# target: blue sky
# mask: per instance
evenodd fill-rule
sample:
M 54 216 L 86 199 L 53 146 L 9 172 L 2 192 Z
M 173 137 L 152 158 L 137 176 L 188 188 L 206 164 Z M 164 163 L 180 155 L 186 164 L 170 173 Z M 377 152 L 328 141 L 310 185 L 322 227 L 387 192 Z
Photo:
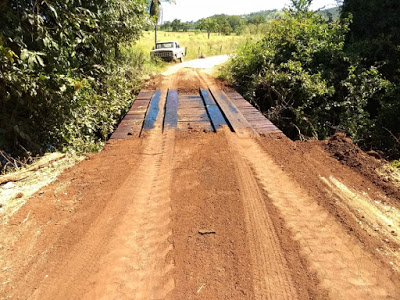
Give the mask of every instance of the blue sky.
M 287 6 L 290 1 L 286 0 L 245 0 L 247 1 L 239 0 L 176 0 L 176 4 L 163 3 L 163 21 L 171 21 L 174 19 L 179 19 L 183 21 L 196 21 L 196 20 L 217 14 L 221 14 L 236 15 L 245 14 L 262 10 L 281 9 Z M 313 0 L 313 9 L 317 9 L 323 7 L 331 7 L 336 6 L 336 0 Z

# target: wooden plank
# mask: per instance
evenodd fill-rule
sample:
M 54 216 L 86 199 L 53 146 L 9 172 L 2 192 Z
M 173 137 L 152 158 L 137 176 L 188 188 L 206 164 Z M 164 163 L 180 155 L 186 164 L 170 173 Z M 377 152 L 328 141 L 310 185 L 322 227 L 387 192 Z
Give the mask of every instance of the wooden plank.
M 184 112 L 179 111 L 178 114 L 179 117 L 192 117 L 192 116 L 204 118 L 210 119 L 208 117 L 207 111 L 204 109 L 201 111 L 192 111 L 194 112 L 187 111 L 183 113 Z
M 214 131 L 214 130 L 210 122 L 199 122 L 195 123 L 191 122 L 182 122 L 178 121 L 178 129 L 183 131 L 192 130 L 201 130 Z
M 255 107 L 238 93 L 236 92 L 229 92 L 227 94 L 236 105 L 254 129 L 258 132 L 262 134 L 271 133 L 279 133 L 283 135 L 283 133 Z
M 153 97 L 150 103 L 150 105 L 144 121 L 143 128 L 145 130 L 149 130 L 155 128 L 155 122 L 157 118 L 160 108 L 159 106 L 161 98 L 161 92 L 158 88 L 155 92 Z
M 118 127 L 112 135 L 110 139 L 122 139 L 126 138 L 128 134 L 134 134 L 136 131 L 137 135 L 140 132 L 148 106 L 150 102 L 150 99 L 154 93 L 153 91 L 141 91 L 135 100 L 132 106 L 125 117 L 120 123 Z
M 131 108 L 131 110 L 133 110 L 144 107 L 148 107 L 148 106 L 150 102 L 151 98 L 150 99 L 144 100 L 138 100 L 140 99 L 135 100 Z
M 143 113 L 139 114 L 130 114 L 126 115 L 124 119 L 127 120 L 143 120 L 145 116 L 145 114 Z
M 197 118 L 193 117 L 194 118 L 183 118 L 178 120 L 178 122 L 195 123 L 207 123 L 211 124 L 209 119 L 208 118 L 206 119 L 202 119 L 198 117 Z
M 209 118 L 209 116 L 206 110 L 204 109 L 200 110 L 195 110 L 191 111 L 187 110 L 184 112 L 183 113 L 180 109 L 178 112 L 178 119 L 179 121 L 186 120 L 204 120 L 208 122 L 211 122 Z
M 230 125 L 236 133 L 240 135 L 257 134 L 257 133 L 239 110 L 235 105 L 227 96 L 222 90 L 219 90 L 210 88 L 211 93 L 219 107 L 222 111 Z
M 149 91 L 143 90 L 137 95 L 136 99 L 144 98 L 145 99 L 151 99 L 153 97 L 154 93 L 154 91 Z
M 204 104 L 202 103 L 192 103 L 188 104 L 180 104 L 179 106 L 179 110 L 183 109 L 196 108 L 200 108 L 204 109 Z
M 194 99 L 192 99 L 188 100 L 183 98 L 179 95 L 179 100 L 180 104 L 181 104 L 185 105 L 183 104 L 199 103 L 203 103 L 202 99 L 200 98 L 202 97 L 197 97 Z
M 227 126 L 228 125 L 221 111 L 217 105 L 215 101 L 208 90 L 205 90 L 201 89 L 200 92 L 206 108 L 213 127 L 215 131 L 217 131 L 221 130 L 223 126 Z
M 194 113 L 201 114 L 205 112 L 205 108 L 203 107 L 197 107 L 193 108 L 180 108 L 178 109 L 178 113 L 183 115 L 186 114 L 190 114 Z
M 195 99 L 199 98 L 199 95 L 191 94 L 179 94 L 179 98 L 180 97 L 183 99 Z
M 164 129 L 168 129 L 177 128 L 178 116 L 178 94 L 177 90 L 169 90 L 167 95 L 166 104 L 166 108 L 164 122 Z
M 128 113 L 128 115 L 142 115 L 144 116 L 146 114 L 147 108 L 146 109 L 144 108 L 139 108 L 141 109 L 134 110 L 130 110 Z
M 178 120 L 178 122 L 189 123 L 203 123 L 210 124 L 210 121 L 207 119 L 193 118 L 191 119 L 182 119 Z

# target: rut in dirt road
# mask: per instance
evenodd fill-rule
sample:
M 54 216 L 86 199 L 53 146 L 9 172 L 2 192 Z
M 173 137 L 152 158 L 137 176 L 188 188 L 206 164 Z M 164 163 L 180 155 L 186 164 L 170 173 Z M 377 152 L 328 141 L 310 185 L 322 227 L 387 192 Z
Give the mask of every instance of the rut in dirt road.
M 300 243 L 302 256 L 305 256 L 310 264 L 310 270 L 316 273 L 321 283 L 321 287 L 328 291 L 330 298 L 335 299 L 396 299 L 400 298 L 399 279 L 374 257 L 363 249 L 357 240 L 348 235 L 332 216 L 317 204 L 315 200 L 285 174 L 262 149 L 255 139 L 239 139 L 231 134 L 230 139 L 230 146 L 236 149 L 240 155 L 239 159 L 247 162 L 253 169 L 258 179 L 263 186 L 268 196 L 267 201 L 271 201 L 280 213 L 296 241 Z
M 146 146 L 144 150 L 144 157 L 133 180 L 129 185 L 136 186 L 135 190 L 124 195 L 132 197 L 132 205 L 128 207 L 120 226 L 117 230 L 118 233 L 114 239 L 109 242 L 111 246 L 99 262 L 99 271 L 91 277 L 90 282 L 91 290 L 81 298 L 84 299 L 106 299 L 110 298 L 127 299 L 164 299 L 169 292 L 174 289 L 174 281 L 171 275 L 174 267 L 173 262 L 168 256 L 173 247 L 170 241 L 172 234 L 170 223 L 171 205 L 169 194 L 169 190 L 171 178 L 171 163 L 174 151 L 174 133 L 172 132 L 164 138 L 155 134 L 148 137 Z
M 264 202 L 265 201 L 250 167 L 241 159 L 236 159 L 235 171 L 239 180 L 239 187 L 241 191 L 241 196 L 244 208 L 246 222 L 249 234 L 249 244 L 253 260 L 253 264 L 255 299 L 298 299 L 296 288 L 293 281 L 291 272 L 288 267 L 285 256 L 281 248 L 275 229 Z M 233 156 L 237 155 L 233 152 Z
M 170 160 L 173 156 L 173 135 L 164 138 L 154 133 L 146 141 L 142 157 L 136 172 L 132 174 L 114 195 L 113 200 L 82 240 L 69 251 L 65 264 L 60 267 L 55 276 L 49 276 L 44 286 L 36 290 L 32 295 L 33 299 L 134 299 L 163 299 L 174 287 L 174 282 L 171 276 L 167 276 L 173 269 L 173 262 L 165 258 L 172 249 L 172 244 L 168 241 L 171 235 L 170 220 L 171 203 L 168 194 L 170 182 Z M 109 214 L 116 209 L 123 209 L 123 213 L 116 216 Z

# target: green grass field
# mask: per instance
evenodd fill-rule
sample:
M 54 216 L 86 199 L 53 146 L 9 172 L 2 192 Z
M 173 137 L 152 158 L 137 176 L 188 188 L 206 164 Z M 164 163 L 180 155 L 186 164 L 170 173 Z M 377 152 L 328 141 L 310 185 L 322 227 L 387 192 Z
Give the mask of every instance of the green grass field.
M 233 54 L 239 46 L 251 37 L 249 36 L 235 36 L 237 35 L 226 36 L 218 35 L 213 33 L 208 40 L 207 33 L 199 32 L 166 32 L 160 31 L 158 34 L 158 41 L 177 40 L 182 46 L 187 48 L 187 54 L 185 59 L 189 60 L 198 58 L 199 52 L 206 56 L 206 57 L 224 54 Z M 130 46 L 134 49 L 140 50 L 148 56 L 154 45 L 154 31 L 147 31 L 139 41 L 135 44 Z

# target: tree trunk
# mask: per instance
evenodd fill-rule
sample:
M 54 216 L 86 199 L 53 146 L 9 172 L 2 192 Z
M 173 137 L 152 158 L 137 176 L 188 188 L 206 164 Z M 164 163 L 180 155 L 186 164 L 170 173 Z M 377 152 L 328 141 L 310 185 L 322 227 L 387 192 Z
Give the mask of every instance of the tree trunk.
M 157 40 L 157 25 L 155 25 L 154 29 L 155 27 L 155 48 L 156 50 Z
M 210 36 L 211 32 L 208 32 L 208 39 L 210 39 Z

